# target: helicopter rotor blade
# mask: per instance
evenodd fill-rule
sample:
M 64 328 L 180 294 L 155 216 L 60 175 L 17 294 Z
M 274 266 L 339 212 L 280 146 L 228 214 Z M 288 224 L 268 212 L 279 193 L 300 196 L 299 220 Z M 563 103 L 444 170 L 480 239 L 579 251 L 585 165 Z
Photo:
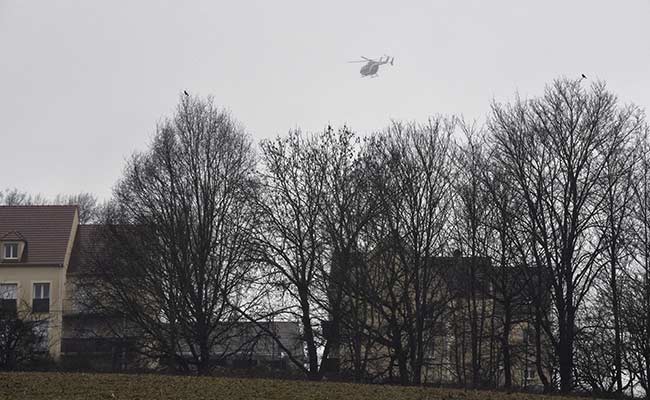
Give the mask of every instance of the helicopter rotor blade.
M 348 61 L 348 63 L 367 63 L 367 61 L 365 60 L 359 60 L 355 61 Z

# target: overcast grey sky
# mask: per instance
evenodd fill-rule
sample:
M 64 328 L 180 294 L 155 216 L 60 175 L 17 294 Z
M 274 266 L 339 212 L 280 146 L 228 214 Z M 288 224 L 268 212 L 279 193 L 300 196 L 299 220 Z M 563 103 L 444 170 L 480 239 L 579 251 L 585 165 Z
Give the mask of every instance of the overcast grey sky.
M 106 199 L 132 151 L 146 149 L 158 121 L 171 114 L 181 91 L 214 96 L 218 103 L 230 109 L 256 139 L 271 137 L 296 127 L 309 131 L 345 124 L 362 133 L 385 127 L 391 119 L 423 120 L 435 113 L 461 113 L 468 119 L 485 117 L 492 99 L 509 100 L 517 90 L 524 97 L 540 94 L 545 84 L 558 76 L 577 77 L 583 72 L 591 79 L 603 79 L 622 100 L 650 109 L 650 1 L 392 1 L 148 1 L 0 1 L 0 188 L 12 187 L 49 196 L 87 191 Z M 363 56 L 378 57 L 384 54 L 395 55 L 395 66 L 381 69 L 378 79 L 359 78 L 360 64 L 345 63 Z

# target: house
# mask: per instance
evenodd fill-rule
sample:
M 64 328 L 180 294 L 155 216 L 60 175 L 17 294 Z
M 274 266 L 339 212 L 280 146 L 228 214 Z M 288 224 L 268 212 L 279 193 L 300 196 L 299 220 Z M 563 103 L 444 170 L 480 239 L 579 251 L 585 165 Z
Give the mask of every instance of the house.
M 480 376 L 478 384 L 484 386 L 504 384 L 505 374 L 503 362 L 503 350 L 504 336 L 508 335 L 508 346 L 510 361 L 511 384 L 518 387 L 537 386 L 541 384 L 536 372 L 532 323 L 531 296 L 531 272 L 521 265 L 505 268 L 493 265 L 488 257 L 465 257 L 457 253 L 451 257 L 434 257 L 431 261 L 433 268 L 441 273 L 450 300 L 431 341 L 431 349 L 427 353 L 423 381 L 433 383 L 451 383 L 465 385 L 472 384 L 472 346 L 475 341 Z M 509 331 L 505 333 L 504 320 L 507 312 Z
M 0 206 L 0 294 L 3 309 L 14 309 L 19 317 L 37 321 L 41 343 L 40 348 L 49 353 L 54 360 L 59 360 L 61 353 L 61 345 L 67 272 L 78 227 L 78 210 L 76 206 Z
M 119 370 L 133 368 L 136 360 L 135 337 L 115 332 L 114 318 L 93 312 L 84 301 L 83 275 L 91 272 L 92 254 L 97 245 L 98 232 L 102 225 L 80 225 L 77 205 L 63 206 L 0 206 L 0 307 L 1 315 L 14 315 L 22 320 L 33 321 L 38 339 L 38 352 L 48 353 L 52 360 L 74 369 Z M 286 352 L 267 336 L 260 335 L 255 326 L 242 322 L 240 332 L 233 332 L 229 343 L 221 344 L 237 350 L 227 365 L 236 366 L 244 360 L 258 362 L 286 362 Z M 303 357 L 302 340 L 297 323 L 285 321 L 268 322 L 266 330 L 279 336 L 282 347 L 291 351 L 295 357 Z M 137 363 L 138 367 L 159 367 L 151 363 L 145 364 Z M 219 353 L 220 349 L 215 348 L 215 353 Z
M 466 257 L 457 252 L 452 256 L 431 257 L 425 264 L 422 272 L 430 281 L 428 289 L 429 296 L 425 304 L 422 335 L 423 355 L 420 382 L 427 384 L 472 385 L 475 378 L 473 371 L 477 370 L 478 386 L 504 384 L 503 349 L 504 325 L 502 321 L 506 310 L 509 314 L 508 348 L 510 352 L 511 382 L 514 386 L 528 387 L 541 384 L 536 371 L 530 308 L 526 268 L 500 268 L 493 266 L 488 257 Z M 356 330 L 348 328 L 331 328 L 332 322 L 323 323 L 323 333 L 331 344 L 332 370 L 353 371 L 361 364 L 365 370 L 367 380 L 394 380 L 398 370 L 394 340 L 398 334 L 402 337 L 402 349 L 407 347 L 407 325 L 400 322 L 407 311 L 416 309 L 414 287 L 399 284 L 404 276 L 402 266 L 390 254 L 386 257 L 373 256 L 365 266 L 361 256 L 356 263 L 369 270 L 378 281 L 373 283 L 361 282 L 363 286 L 380 288 L 376 299 L 396 298 L 398 302 L 373 301 L 365 303 L 363 299 L 344 313 L 352 312 L 365 317 L 367 322 Z M 409 308 L 404 303 L 404 290 L 408 290 L 413 299 Z M 500 279 L 510 280 L 505 295 L 499 287 Z M 355 279 L 338 277 L 346 286 Z M 333 279 L 331 293 L 338 293 Z M 350 300 L 343 299 L 343 308 Z M 386 282 L 382 282 L 385 276 L 390 276 Z M 396 287 L 397 293 L 388 293 Z M 391 316 L 395 316 L 395 321 L 390 321 Z

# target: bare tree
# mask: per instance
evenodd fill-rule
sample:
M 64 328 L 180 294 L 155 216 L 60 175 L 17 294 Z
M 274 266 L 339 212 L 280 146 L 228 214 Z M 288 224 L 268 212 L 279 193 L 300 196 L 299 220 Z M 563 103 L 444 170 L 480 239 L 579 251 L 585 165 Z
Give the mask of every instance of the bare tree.
M 633 261 L 633 266 L 627 270 L 627 285 L 621 285 L 621 315 L 629 337 L 628 350 L 626 357 L 626 363 L 631 374 L 638 382 L 647 394 L 650 389 L 650 213 L 650 128 L 646 125 L 638 136 L 638 159 L 634 174 L 632 213 L 632 239 L 630 255 Z
M 526 307 L 529 301 L 530 273 L 527 267 L 528 253 L 526 237 L 519 228 L 519 222 L 522 200 L 508 176 L 498 162 L 493 161 L 485 163 L 479 174 L 487 194 L 488 210 L 484 223 L 488 229 L 487 251 L 493 264 L 488 278 L 492 289 L 490 293 L 496 315 L 496 325 L 493 334 L 498 342 L 500 351 L 500 361 L 503 365 L 504 388 L 510 388 L 513 384 L 513 362 L 518 356 L 510 339 L 512 330 L 516 324 L 531 321 Z M 524 350 L 524 366 L 526 366 L 528 353 Z
M 604 269 L 602 282 L 597 282 L 593 291 L 586 300 L 588 307 L 584 307 L 580 315 L 581 326 L 576 333 L 576 349 L 575 360 L 576 386 L 595 395 L 609 397 L 620 396 L 627 385 L 621 384 L 618 390 L 619 372 L 622 368 L 622 358 L 625 347 L 623 342 L 616 339 L 617 333 L 612 306 L 612 296 L 609 278 L 610 269 Z M 617 290 L 620 305 L 620 297 L 623 292 L 621 285 L 624 280 L 620 275 L 617 279 Z M 621 356 L 621 364 L 616 360 Z
M 8 299 L 3 298 L 3 293 L 0 293 L 0 370 L 8 371 L 35 368 L 42 366 L 49 356 L 48 352 L 50 348 L 46 336 L 41 328 L 50 321 L 46 318 L 32 314 L 30 305 L 24 303 L 18 304 L 18 300 Z
M 640 128 L 637 108 L 619 106 L 615 96 L 606 91 L 604 84 L 596 83 L 589 89 L 582 89 L 580 81 L 558 80 L 548 87 L 544 96 L 527 101 L 518 100 L 512 105 L 494 104 L 490 123 L 499 159 L 513 179 L 526 202 L 527 228 L 533 240 L 533 253 L 537 267 L 547 270 L 551 281 L 557 332 L 546 326 L 559 360 L 560 389 L 564 394 L 573 389 L 574 351 L 577 312 L 590 289 L 600 267 L 597 260 L 603 249 L 603 243 L 589 240 L 596 234 L 595 222 L 602 209 L 606 194 L 601 184 L 607 173 L 607 165 L 623 142 Z
M 175 116 L 158 127 L 150 149 L 131 158 L 115 191 L 113 203 L 102 218 L 105 228 L 98 240 L 101 244 L 100 258 L 83 283 L 90 296 L 93 309 L 111 317 L 114 322 L 113 331 L 123 336 L 136 337 L 140 349 L 149 357 L 168 360 L 187 371 L 193 370 L 200 374 L 208 374 L 216 363 L 240 350 L 232 339 L 238 335 L 242 311 L 248 311 L 256 305 L 257 297 L 252 289 L 257 277 L 254 261 L 256 257 L 253 234 L 258 222 L 253 202 L 257 185 L 255 178 L 255 159 L 248 136 L 230 115 L 214 106 L 212 100 L 181 96 Z
M 14 188 L 15 189 L 7 189 L 1 192 L 0 193 L 0 204 L 9 206 L 28 205 L 41 205 L 49 203 L 46 198 L 40 194 L 36 195 L 32 195 Z
M 486 169 L 484 142 L 480 132 L 475 127 L 462 122 L 461 127 L 465 137 L 465 142 L 457 151 L 456 163 L 457 173 L 454 183 L 455 195 L 455 202 L 453 227 L 455 242 L 459 251 L 469 256 L 466 296 L 458 300 L 464 302 L 464 313 L 469 326 L 470 368 L 471 383 L 472 387 L 479 387 L 485 383 L 482 368 L 484 341 L 488 327 L 488 313 L 494 316 L 494 308 L 488 309 L 488 303 L 486 299 L 491 295 L 483 290 L 487 287 L 483 283 L 489 279 L 485 271 L 479 271 L 480 266 L 478 260 L 487 256 L 487 242 L 490 230 L 486 223 L 489 207 L 488 194 L 481 173 Z
M 330 318 L 328 322 L 326 339 L 330 342 L 330 359 L 337 363 L 344 354 L 349 356 L 355 381 L 362 381 L 366 375 L 366 365 L 368 354 L 368 346 L 372 342 L 364 332 L 369 319 L 367 305 L 363 296 L 368 249 L 368 242 L 365 238 L 367 228 L 379 211 L 379 203 L 372 193 L 366 166 L 366 158 L 360 146 L 359 138 L 345 126 L 336 132 L 329 126 L 322 136 L 322 143 L 319 153 L 319 162 L 325 171 L 324 198 L 322 213 L 322 227 L 328 262 L 324 264 L 322 275 L 323 290 L 328 294 L 326 304 L 322 304 L 328 311 Z M 349 353 L 342 353 L 340 346 L 348 346 Z
M 451 214 L 453 171 L 452 161 L 454 148 L 451 136 L 455 128 L 454 120 L 436 117 L 421 125 L 396 122 L 383 132 L 375 136 L 369 144 L 372 160 L 368 167 L 373 169 L 373 192 L 380 196 L 382 214 L 377 223 L 375 259 L 381 260 L 381 266 L 369 267 L 380 271 L 381 281 L 369 285 L 375 288 L 373 298 L 376 312 L 383 315 L 384 332 L 398 368 L 400 383 L 420 384 L 425 360 L 429 354 L 436 324 L 443 315 L 447 299 L 444 295 L 444 275 L 434 262 L 434 257 L 441 255 L 446 245 L 448 222 Z
M 51 204 L 70 205 L 77 205 L 79 210 L 79 224 L 85 224 L 96 223 L 100 222 L 101 205 L 93 194 L 84 192 L 72 195 L 62 195 L 60 194 L 55 197 Z
M 304 135 L 298 131 L 292 131 L 285 137 L 279 137 L 274 140 L 261 142 L 263 169 L 261 174 L 262 190 L 259 197 L 258 206 L 262 215 L 258 238 L 263 254 L 262 262 L 270 268 L 273 283 L 279 294 L 274 302 L 275 314 L 299 320 L 307 352 L 307 367 L 298 359 L 291 359 L 312 381 L 322 378 L 322 366 L 327 362 L 319 362 L 318 349 L 324 343 L 316 328 L 327 318 L 327 307 L 322 307 L 327 300 L 327 293 L 323 291 L 324 238 L 321 232 L 321 216 L 324 200 L 325 168 L 319 161 L 318 137 Z M 320 360 L 328 360 L 329 346 L 325 343 Z
M 593 391 L 599 394 L 613 393 L 620 397 L 627 385 L 623 384 L 624 330 L 621 312 L 621 284 L 628 273 L 632 241 L 632 213 L 634 202 L 634 178 L 637 152 L 631 140 L 624 140 L 614 144 L 619 147 L 612 151 L 611 157 L 606 161 L 605 172 L 602 183 L 602 190 L 605 196 L 597 230 L 593 239 L 602 243 L 603 250 L 599 258 L 605 266 L 600 276 L 594 283 L 594 289 L 591 295 L 589 310 L 585 311 L 586 326 L 582 334 L 587 336 L 584 343 L 579 343 L 583 359 L 578 366 L 577 370 Z

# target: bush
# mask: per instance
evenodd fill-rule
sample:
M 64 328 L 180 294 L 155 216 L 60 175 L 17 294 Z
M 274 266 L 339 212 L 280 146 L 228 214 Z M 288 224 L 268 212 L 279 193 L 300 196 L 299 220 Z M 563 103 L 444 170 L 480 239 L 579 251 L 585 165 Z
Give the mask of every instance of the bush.
M 37 335 L 36 326 L 41 322 L 23 319 L 19 318 L 15 313 L 0 311 L 0 370 L 10 371 L 15 370 L 35 369 L 38 365 L 50 365 L 48 353 L 41 348 L 41 344 L 42 338 Z

